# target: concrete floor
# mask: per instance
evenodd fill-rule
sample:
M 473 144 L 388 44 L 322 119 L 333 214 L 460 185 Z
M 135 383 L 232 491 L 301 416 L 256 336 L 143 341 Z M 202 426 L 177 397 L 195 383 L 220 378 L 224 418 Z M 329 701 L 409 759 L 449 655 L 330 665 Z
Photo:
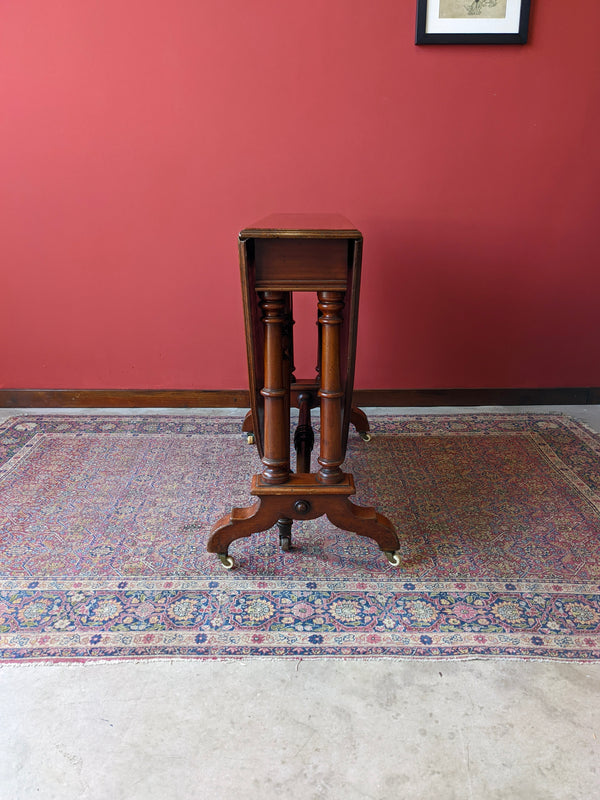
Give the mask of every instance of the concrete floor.
M 506 661 L 411 661 L 261 660 L 232 662 L 173 661 L 51 666 L 5 666 L 0 669 L 0 800 L 184 800 L 233 798 L 303 800 L 329 799 L 486 800 L 593 800 L 600 797 L 600 664 Z M 600 431 L 600 407 L 567 406 L 494 409 L 367 409 L 368 413 L 446 413 L 496 411 L 568 413 Z M 0 418 L 27 411 L 1 409 Z M 186 413 L 216 413 L 209 410 L 194 410 Z M 166 409 L 143 413 L 169 413 Z

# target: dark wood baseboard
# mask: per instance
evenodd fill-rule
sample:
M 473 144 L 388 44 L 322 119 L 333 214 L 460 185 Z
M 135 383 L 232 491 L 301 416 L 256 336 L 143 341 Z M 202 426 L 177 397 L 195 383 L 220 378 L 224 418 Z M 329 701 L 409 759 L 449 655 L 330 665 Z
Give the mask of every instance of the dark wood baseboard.
M 201 408 L 237 407 L 244 408 L 249 407 L 249 394 L 247 390 L 60 390 L 0 389 L 0 407 L 13 408 Z M 354 405 L 366 407 L 490 406 L 596 404 L 600 403 L 600 387 L 577 388 L 546 388 L 530 389 L 524 388 L 484 389 L 384 389 L 354 390 Z
M 500 388 L 389 390 L 355 390 L 354 395 L 354 402 L 360 406 L 424 407 L 449 406 L 502 406 L 555 405 L 588 405 L 600 403 L 600 387 L 566 387 L 564 388 Z
M 249 392 L 245 390 L 214 391 L 210 390 L 42 390 L 0 389 L 0 407 L 41 408 L 75 407 L 86 408 L 177 408 L 234 407 L 249 407 Z

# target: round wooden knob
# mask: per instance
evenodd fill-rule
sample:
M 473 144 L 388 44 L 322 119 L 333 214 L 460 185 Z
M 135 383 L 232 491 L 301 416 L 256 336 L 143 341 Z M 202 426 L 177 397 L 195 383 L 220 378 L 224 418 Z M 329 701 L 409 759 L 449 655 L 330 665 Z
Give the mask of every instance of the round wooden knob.
M 309 512 L 311 507 L 309 502 L 305 500 L 297 500 L 294 505 L 294 509 L 299 513 L 303 514 Z

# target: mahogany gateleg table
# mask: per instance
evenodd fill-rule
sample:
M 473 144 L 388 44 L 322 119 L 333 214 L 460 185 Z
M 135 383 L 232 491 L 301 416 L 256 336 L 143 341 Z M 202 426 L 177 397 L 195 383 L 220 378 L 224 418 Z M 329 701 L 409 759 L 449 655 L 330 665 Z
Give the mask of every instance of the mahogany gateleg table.
M 264 471 L 252 477 L 251 494 L 258 499 L 251 507 L 234 508 L 213 526 L 206 550 L 217 554 L 227 570 L 235 565 L 227 550 L 232 541 L 278 525 L 281 549 L 290 550 L 292 521 L 314 519 L 325 514 L 336 527 L 373 539 L 394 567 L 400 565 L 398 538 L 392 523 L 375 509 L 355 505 L 348 498 L 356 493 L 352 474 L 342 472 L 350 422 L 367 442 L 369 426 L 365 413 L 352 406 L 362 248 L 362 235 L 346 218 L 336 215 L 272 215 L 239 232 L 239 252 L 251 403 L 242 428 L 257 445 Z M 312 380 L 297 380 L 294 375 L 293 336 L 293 292 L 317 292 L 318 349 L 316 375 Z M 310 413 L 312 408 L 320 408 L 319 471 L 310 473 L 311 453 L 315 442 Z M 292 472 L 290 458 L 290 406 L 300 409 L 294 439 L 296 471 Z

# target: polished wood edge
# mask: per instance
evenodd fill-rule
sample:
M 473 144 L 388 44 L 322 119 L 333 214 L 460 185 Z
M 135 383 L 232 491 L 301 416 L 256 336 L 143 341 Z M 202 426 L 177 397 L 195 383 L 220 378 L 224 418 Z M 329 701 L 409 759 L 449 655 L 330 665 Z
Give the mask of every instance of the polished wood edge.
M 330 235 L 346 238 L 348 234 L 361 237 L 360 232 L 352 221 L 342 214 L 336 213 L 297 213 L 282 213 L 270 214 L 245 226 L 240 235 L 249 234 L 255 236 L 292 236 L 296 237 Z
M 319 481 L 316 473 L 291 473 L 288 482 L 276 485 L 265 483 L 261 474 L 257 474 L 252 477 L 251 489 L 250 493 L 255 496 L 282 495 L 343 495 L 347 496 L 355 494 L 355 486 L 352 474 L 344 473 L 342 482 L 334 484 L 324 484 Z
M 0 407 L 9 408 L 209 408 L 229 407 L 248 408 L 250 404 L 249 392 L 245 390 L 109 390 L 90 389 L 86 390 L 28 389 L 0 389 Z M 600 403 L 600 387 L 561 387 L 557 388 L 447 389 L 355 389 L 352 403 L 357 406 L 370 407 L 406 407 L 528 405 L 592 405 Z
M 245 229 L 239 233 L 239 241 L 243 242 L 249 239 L 258 238 L 304 238 L 313 239 L 317 238 L 326 239 L 348 239 L 362 241 L 362 235 L 360 231 L 353 229 Z
M 302 291 L 306 292 L 327 291 L 346 291 L 347 287 L 347 280 L 330 280 L 322 279 L 317 281 L 308 279 L 305 280 L 296 278 L 291 280 L 255 281 L 255 287 L 256 291 Z

